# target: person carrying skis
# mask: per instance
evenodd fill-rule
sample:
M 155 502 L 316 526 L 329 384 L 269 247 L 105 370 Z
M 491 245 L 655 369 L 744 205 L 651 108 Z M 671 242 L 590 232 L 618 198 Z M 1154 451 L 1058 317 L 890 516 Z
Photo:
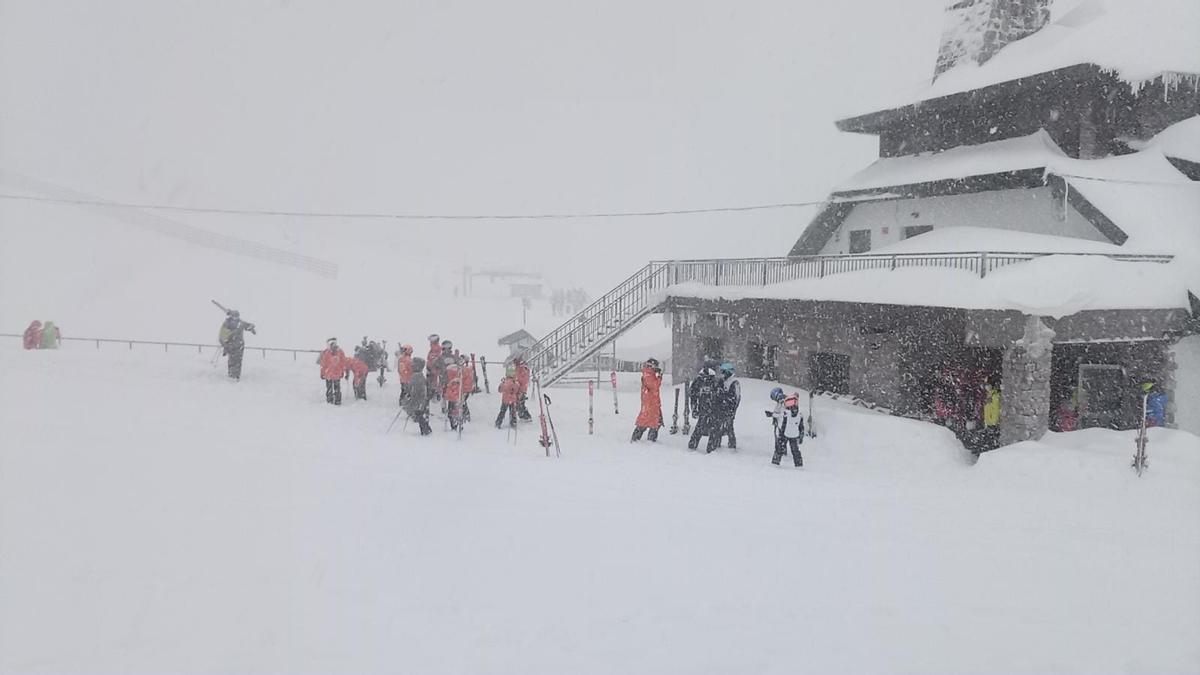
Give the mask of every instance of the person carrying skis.
M 401 388 L 399 399 L 401 406 L 408 395 L 409 386 L 413 376 L 413 346 L 404 343 L 397 352 L 396 359 L 397 374 L 400 382 Z
M 528 394 L 531 377 L 531 372 L 529 367 L 525 362 L 523 357 L 518 356 L 513 359 L 513 367 L 515 368 L 516 378 L 519 388 L 518 398 L 516 404 L 516 409 L 519 419 L 527 422 L 532 420 L 532 416 L 527 407 Z
M 355 399 L 367 400 L 366 389 L 366 383 L 367 375 L 371 370 L 368 363 L 364 359 L 356 357 L 351 357 L 346 359 L 346 366 L 348 370 L 353 376 L 353 390 Z
M 657 442 L 659 428 L 663 426 L 661 403 L 661 389 L 663 376 L 659 361 L 654 358 L 648 358 L 642 369 L 641 388 L 641 408 L 635 422 L 635 427 L 632 434 L 631 442 L 639 442 L 645 432 L 649 441 Z
M 244 334 L 245 330 L 256 335 L 256 327 L 252 323 L 241 321 L 238 309 L 228 310 L 226 319 L 222 324 L 219 331 L 219 342 L 224 354 L 228 357 L 227 368 L 229 377 L 235 380 L 240 380 L 245 341 Z
M 511 365 L 506 368 L 506 374 L 497 387 L 501 398 L 501 406 L 494 425 L 497 429 L 501 428 L 506 412 L 509 416 L 509 426 L 515 428 L 517 424 L 517 414 L 516 407 L 520 394 L 520 386 L 516 378 L 516 367 Z
M 34 319 L 24 332 L 23 337 L 23 347 L 27 350 L 40 349 L 43 338 L 43 333 L 42 322 Z
M 421 436 L 431 435 L 432 431 L 429 422 L 429 401 L 430 395 L 427 378 L 424 372 L 426 363 L 418 357 L 412 359 L 413 372 L 409 385 L 408 395 L 403 400 L 402 407 L 412 421 L 417 422 Z
M 771 397 L 776 403 L 774 411 L 766 411 L 766 415 L 773 420 L 775 440 L 775 447 L 772 463 L 778 467 L 784 455 L 790 448 L 795 467 L 803 467 L 803 461 L 799 446 L 803 442 L 804 428 L 804 418 L 799 412 L 799 394 L 795 393 L 785 396 L 782 388 L 776 387 L 771 391 Z
M 731 362 L 721 363 L 717 377 L 716 414 L 717 431 L 715 435 L 710 435 L 707 452 L 711 452 L 721 446 L 722 438 L 728 435 L 728 448 L 736 449 L 736 436 L 734 428 L 734 421 L 741 399 L 740 383 L 734 376 L 734 366 Z
M 702 437 L 709 436 L 709 452 L 715 448 L 714 434 L 718 433 L 715 422 L 715 411 L 717 387 L 717 381 L 714 368 L 706 365 L 692 382 L 688 393 L 692 416 L 697 419 L 688 442 L 688 450 L 696 450 Z
M 341 406 L 341 381 L 346 372 L 348 358 L 338 345 L 336 338 L 331 338 L 327 340 L 328 347 L 318 356 L 317 362 L 320 367 L 320 375 L 326 385 L 326 400 L 329 404 Z

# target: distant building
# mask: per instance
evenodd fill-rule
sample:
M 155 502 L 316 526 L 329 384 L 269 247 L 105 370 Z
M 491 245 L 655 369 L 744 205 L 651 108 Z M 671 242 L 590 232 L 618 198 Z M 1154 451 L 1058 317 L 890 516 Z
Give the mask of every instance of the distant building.
M 537 343 L 537 338 L 522 328 L 518 330 L 503 337 L 498 340 L 498 345 L 504 347 L 508 348 L 510 356 L 514 356 L 531 348 Z

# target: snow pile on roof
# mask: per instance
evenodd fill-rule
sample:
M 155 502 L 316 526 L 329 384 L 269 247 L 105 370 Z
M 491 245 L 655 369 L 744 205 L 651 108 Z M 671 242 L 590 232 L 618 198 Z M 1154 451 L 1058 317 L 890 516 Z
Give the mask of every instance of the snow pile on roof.
M 1075 238 L 986 227 L 957 226 L 940 228 L 870 251 L 879 254 L 989 251 L 994 252 L 1006 251 L 1036 253 L 1128 253 L 1122 247 L 1109 243 Z
M 888 109 L 988 86 L 1079 64 L 1094 64 L 1127 82 L 1136 90 L 1151 80 L 1164 75 L 1176 85 L 1195 87 L 1200 68 L 1200 3 L 1195 0 L 1085 0 L 1072 10 L 1054 20 L 1040 31 L 1008 45 L 982 66 L 968 60 L 945 72 L 932 83 L 915 88 L 893 97 L 891 103 L 874 106 L 872 110 Z M 1175 74 L 1188 74 L 1190 81 L 1181 83 Z
M 1034 133 L 1026 136 L 905 156 L 881 158 L 837 187 L 835 192 L 847 192 L 896 186 L 1045 167 L 1068 158 L 1043 128 Z
M 1200 289 L 1200 269 L 1180 258 L 1170 263 L 1121 262 L 1100 256 L 1051 255 L 1022 263 L 1012 264 L 989 273 L 984 279 L 966 270 L 915 267 L 845 273 L 764 286 L 714 286 L 688 282 L 667 288 L 661 295 L 667 297 L 737 300 L 760 298 L 834 301 L 977 309 L 1015 310 L 1034 315 L 1062 318 L 1085 310 L 1112 309 L 1164 309 L 1188 307 L 1186 289 Z
M 1121 247 L 1127 252 L 1169 253 L 1182 255 L 1200 262 L 1200 182 L 1187 180 L 1157 149 L 1094 160 L 1064 159 L 1047 168 L 1047 172 L 1065 177 L 1071 189 L 1077 190 L 1130 237 Z
M 1200 163 L 1200 114 L 1187 119 L 1176 123 L 1166 128 L 1147 142 L 1135 144 L 1136 149 L 1158 149 L 1165 155 Z M 1196 38 L 1200 42 L 1200 35 Z

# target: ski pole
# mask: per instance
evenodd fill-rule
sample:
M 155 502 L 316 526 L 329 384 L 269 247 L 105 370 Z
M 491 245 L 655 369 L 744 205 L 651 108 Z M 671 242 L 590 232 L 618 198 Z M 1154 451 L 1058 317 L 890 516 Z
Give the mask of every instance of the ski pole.
M 404 412 L 402 408 L 396 415 L 391 422 L 388 427 L 385 435 L 391 431 L 395 424 L 399 420 L 400 415 Z M 405 425 L 407 425 L 407 420 Z
M 551 400 L 548 395 L 542 394 L 546 407 L 546 416 L 549 422 L 556 457 L 561 457 L 560 447 L 556 431 L 550 411 L 551 405 Z M 547 450 L 547 457 L 548 453 L 548 447 Z M 541 391 L 539 386 L 539 392 Z
M 594 432 L 594 415 L 593 410 L 594 388 L 594 381 L 590 379 L 588 381 L 588 432 L 591 436 Z
M 611 381 L 613 390 L 614 404 L 614 414 L 619 416 L 619 408 L 617 386 L 617 374 L 615 370 L 611 372 Z

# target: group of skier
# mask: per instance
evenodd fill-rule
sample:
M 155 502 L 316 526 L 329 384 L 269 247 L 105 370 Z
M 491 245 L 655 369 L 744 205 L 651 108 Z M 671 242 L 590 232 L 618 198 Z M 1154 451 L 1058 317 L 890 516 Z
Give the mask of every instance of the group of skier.
M 27 350 L 42 349 L 57 349 L 61 341 L 61 332 L 53 321 L 48 321 L 43 324 L 40 320 L 33 320 L 23 334 L 23 348 Z
M 686 388 L 687 405 L 696 421 L 688 442 L 688 450 L 697 450 L 703 437 L 708 437 L 706 452 L 710 453 L 720 447 L 724 439 L 728 437 L 728 447 L 735 450 L 737 446 L 734 422 L 741 400 L 741 386 L 735 375 L 735 366 L 730 362 L 720 363 L 709 359 Z M 641 382 L 641 406 L 631 438 L 633 442 L 639 441 L 645 436 L 650 442 L 657 442 L 658 430 L 664 426 L 661 402 L 662 369 L 658 359 L 650 358 L 643 364 Z

